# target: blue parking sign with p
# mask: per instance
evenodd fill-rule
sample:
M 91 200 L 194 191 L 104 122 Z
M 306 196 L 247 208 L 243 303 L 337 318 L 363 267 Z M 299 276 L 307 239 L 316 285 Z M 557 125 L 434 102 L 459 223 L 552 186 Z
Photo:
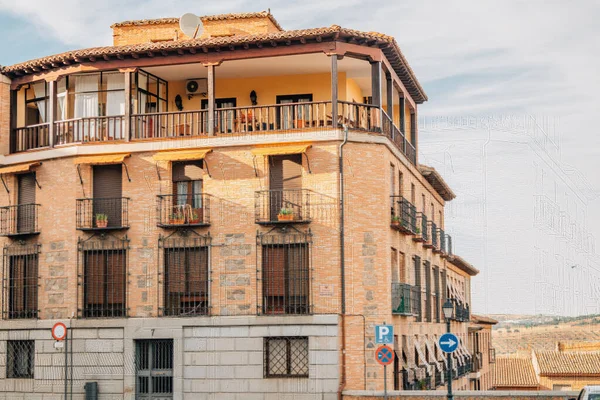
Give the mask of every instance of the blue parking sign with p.
M 394 333 L 392 325 L 375 325 L 375 340 L 377 344 L 394 344 Z

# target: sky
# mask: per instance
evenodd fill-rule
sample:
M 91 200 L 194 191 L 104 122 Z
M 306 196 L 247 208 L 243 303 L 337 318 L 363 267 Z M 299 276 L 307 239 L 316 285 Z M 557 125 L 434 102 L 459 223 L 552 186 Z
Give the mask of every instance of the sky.
M 300 1 L 278 0 L 265 1 L 225 0 L 210 2 L 179 0 L 78 2 L 73 0 L 0 1 L 0 65 L 7 65 L 72 49 L 107 45 L 112 42 L 110 24 L 125 20 L 180 16 L 188 11 L 201 15 L 270 9 L 285 30 L 335 25 L 367 31 L 378 31 L 394 36 L 430 99 L 419 108 L 420 162 L 438 168 L 458 196 L 447 207 L 446 230 L 453 235 L 456 252 L 482 271 L 472 285 L 474 311 L 485 313 L 544 313 L 570 315 L 600 312 L 599 291 L 589 282 L 600 282 L 600 266 L 594 253 L 586 253 L 567 239 L 562 238 L 537 220 L 535 201 L 549 183 L 563 209 L 597 243 L 600 238 L 600 137 L 595 124 L 600 105 L 600 40 L 599 35 L 600 1 L 512 0 L 499 1 L 479 0 L 444 2 L 427 0 L 413 1 L 304 0 Z M 551 150 L 540 148 L 532 138 L 541 135 L 551 139 Z

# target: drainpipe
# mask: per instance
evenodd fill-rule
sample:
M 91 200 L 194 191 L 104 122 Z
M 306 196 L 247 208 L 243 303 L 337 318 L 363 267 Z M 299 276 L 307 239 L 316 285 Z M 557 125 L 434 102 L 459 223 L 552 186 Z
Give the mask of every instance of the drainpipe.
M 346 384 L 346 375 L 345 371 L 346 365 L 345 326 L 346 303 L 345 282 L 345 242 L 344 237 L 345 233 L 344 216 L 344 190 L 343 167 L 343 148 L 348 140 L 348 128 L 346 124 L 343 125 L 344 135 L 344 139 L 339 148 L 339 186 L 340 208 L 340 265 L 341 287 L 341 325 L 342 359 L 340 383 L 338 394 L 338 399 L 342 400 L 342 394 Z

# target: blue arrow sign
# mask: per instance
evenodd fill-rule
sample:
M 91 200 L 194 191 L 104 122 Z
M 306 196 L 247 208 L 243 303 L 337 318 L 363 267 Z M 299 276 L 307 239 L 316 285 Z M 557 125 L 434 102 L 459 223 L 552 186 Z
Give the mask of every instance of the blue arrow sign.
M 375 340 L 376 344 L 394 344 L 394 331 L 392 325 L 375 325 Z
M 440 347 L 443 352 L 448 353 L 452 353 L 457 350 L 459 342 L 457 336 L 451 333 L 445 333 L 439 338 L 438 342 Z

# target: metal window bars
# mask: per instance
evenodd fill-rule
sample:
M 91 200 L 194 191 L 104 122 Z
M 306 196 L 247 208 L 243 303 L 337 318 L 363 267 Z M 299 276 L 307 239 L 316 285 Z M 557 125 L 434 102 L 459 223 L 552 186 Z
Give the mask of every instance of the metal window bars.
M 391 227 L 404 233 L 411 234 L 417 233 L 418 229 L 416 215 L 416 208 L 412 203 L 402 196 L 390 196 L 392 204 L 391 211 Z
M 432 221 L 428 221 L 427 223 L 428 239 L 430 240 L 424 243 L 424 247 L 428 248 L 432 248 L 435 251 L 439 249 L 439 240 L 438 236 L 437 225 Z
M 309 377 L 309 349 L 307 337 L 266 337 L 264 340 L 264 378 L 291 377 Z
M 393 282 L 392 285 L 392 314 L 408 315 L 412 315 L 413 311 L 412 303 L 414 300 L 412 297 L 412 288 L 414 287 L 408 284 Z
M 412 239 L 417 242 L 427 242 L 429 238 L 428 231 L 427 226 L 428 228 L 428 223 L 427 216 L 422 212 L 416 212 L 416 224 L 415 237 Z
M 14 236 L 31 234 L 35 234 L 39 233 L 38 218 L 39 204 L 21 204 L 19 205 L 0 207 L 0 236 Z
M 311 221 L 310 209 L 311 205 L 311 191 L 306 189 L 281 189 L 277 190 L 265 190 L 255 192 L 255 220 L 257 224 L 266 224 L 307 223 Z
M 135 360 L 136 378 L 136 399 L 145 400 L 165 400 L 172 399 L 173 391 L 173 356 L 174 352 L 172 339 L 163 339 L 155 340 L 140 340 L 136 341 L 136 356 Z
M 122 239 L 103 234 L 98 236 L 93 236 L 84 240 L 80 238 L 78 242 L 78 284 L 80 288 L 77 295 L 81 297 L 78 310 L 80 317 L 87 318 L 107 317 L 111 318 L 127 316 L 127 291 L 129 279 L 127 264 L 127 253 L 129 241 L 126 237 Z
M 199 235 L 192 231 L 185 231 L 159 238 L 159 249 L 162 249 L 162 268 L 159 268 L 159 291 L 163 290 L 159 295 L 162 301 L 159 305 L 159 313 L 164 316 L 185 316 L 210 315 L 210 247 L 212 239 L 210 235 Z
M 295 315 L 310 314 L 312 305 L 311 296 L 311 255 L 310 246 L 312 242 L 312 235 L 309 231 L 305 233 L 294 229 L 288 230 L 284 228 L 278 232 L 271 231 L 267 233 L 257 235 L 257 245 L 261 247 L 257 253 L 257 258 L 262 257 L 256 262 L 260 267 L 257 272 L 257 279 L 261 284 L 262 290 L 256 293 L 262 293 L 262 300 L 259 304 L 259 312 L 263 314 L 290 314 Z
M 7 340 L 6 371 L 6 378 L 15 378 L 34 379 L 35 352 L 35 340 Z
M 210 225 L 210 200 L 212 196 L 205 194 L 192 194 L 191 196 L 185 195 L 157 195 L 157 225 L 161 227 L 173 227 L 206 226 Z
M 39 268 L 38 264 L 41 245 L 37 244 L 26 244 L 19 243 L 8 246 L 5 246 L 3 250 L 3 270 L 2 315 L 3 319 L 14 319 L 37 318 L 39 314 L 38 304 L 39 278 Z
M 123 197 L 117 198 L 85 198 L 76 200 L 76 226 L 78 230 L 88 231 L 99 230 L 109 230 L 129 228 L 128 211 L 129 198 Z

